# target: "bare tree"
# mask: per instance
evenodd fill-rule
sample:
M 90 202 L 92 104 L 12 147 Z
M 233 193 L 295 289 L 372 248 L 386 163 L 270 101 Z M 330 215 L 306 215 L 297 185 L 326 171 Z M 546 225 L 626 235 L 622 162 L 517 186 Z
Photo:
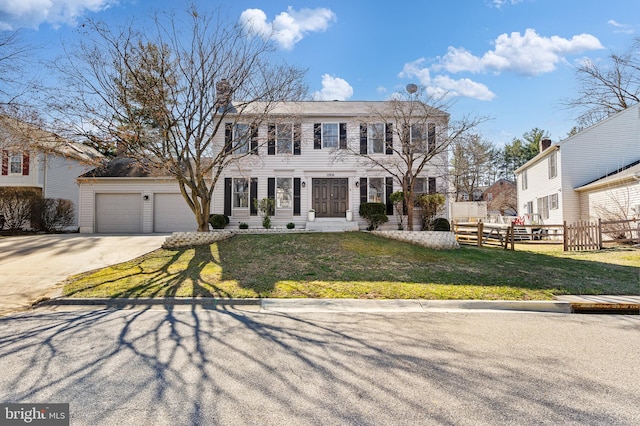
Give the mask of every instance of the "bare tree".
M 567 107 L 579 111 L 578 122 L 580 129 L 589 126 L 616 112 L 624 110 L 640 101 L 640 38 L 637 38 L 629 50 L 621 54 L 614 53 L 609 56 L 609 63 L 598 63 L 587 59 L 577 70 L 578 90 L 577 96 L 564 102 Z
M 449 109 L 451 100 L 446 97 L 429 97 L 423 89 L 410 85 L 412 90 L 405 93 L 398 93 L 390 100 L 383 102 L 371 112 L 370 116 L 363 119 L 361 127 L 360 144 L 351 144 L 338 155 L 358 156 L 361 164 L 366 167 L 382 169 L 391 176 L 402 188 L 407 209 L 407 230 L 413 230 L 413 218 L 416 193 L 416 184 L 426 168 L 430 165 L 437 169 L 438 174 L 445 183 L 448 178 L 448 151 L 452 143 L 457 140 L 486 119 L 465 117 L 458 121 L 450 121 Z M 373 145 L 367 146 L 367 139 L 374 139 Z M 440 187 L 441 192 L 447 192 L 446 184 Z M 381 146 L 376 150 L 375 141 Z
M 247 37 L 241 26 L 224 22 L 219 15 L 202 14 L 191 6 L 184 21 L 175 15 L 157 15 L 152 28 L 140 33 L 132 23 L 116 31 L 94 21 L 84 25 L 85 40 L 58 68 L 67 76 L 66 91 L 75 95 L 65 97 L 67 102 L 55 106 L 74 124 L 84 124 L 75 131 L 110 149 L 114 146 L 147 167 L 159 169 L 176 179 L 183 197 L 195 216 L 199 231 L 207 231 L 213 191 L 223 170 L 253 152 L 245 144 L 254 143 L 253 131 L 266 117 L 276 101 L 300 99 L 306 93 L 302 83 L 303 71 L 274 61 L 272 44 L 256 37 Z M 236 132 L 233 126 L 238 123 L 248 124 L 242 132 Z M 233 135 L 234 141 L 224 139 L 227 132 Z
M 494 162 L 494 149 L 491 142 L 483 139 L 479 134 L 468 134 L 462 136 L 452 143 L 451 152 L 452 155 L 450 172 L 455 194 L 455 201 L 462 201 L 463 194 L 468 194 L 471 201 L 475 191 L 481 186 L 491 184 L 490 176 Z
M 7 106 L 16 104 L 20 98 L 36 86 L 33 79 L 27 77 L 25 70 L 27 69 L 35 47 L 23 42 L 21 30 L 11 32 L 9 31 L 0 31 L 0 106 Z

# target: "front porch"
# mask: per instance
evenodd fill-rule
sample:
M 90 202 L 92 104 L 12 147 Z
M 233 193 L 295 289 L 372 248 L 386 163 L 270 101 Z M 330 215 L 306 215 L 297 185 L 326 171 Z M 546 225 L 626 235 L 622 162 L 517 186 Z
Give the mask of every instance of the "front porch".
M 305 230 L 309 231 L 330 232 L 341 232 L 358 231 L 359 229 L 358 222 L 354 221 L 348 221 L 344 218 L 317 218 L 313 221 L 307 221 L 305 225 Z

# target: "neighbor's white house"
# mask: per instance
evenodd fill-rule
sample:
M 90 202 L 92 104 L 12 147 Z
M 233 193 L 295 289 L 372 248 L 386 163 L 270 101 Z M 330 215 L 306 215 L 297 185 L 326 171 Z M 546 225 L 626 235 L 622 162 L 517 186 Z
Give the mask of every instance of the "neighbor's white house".
M 72 227 L 77 226 L 79 195 L 78 176 L 95 167 L 96 162 L 102 158 L 101 154 L 91 147 L 62 138 L 57 135 L 37 128 L 9 117 L 0 116 L 0 150 L 1 156 L 0 187 L 16 187 L 32 189 L 38 194 L 45 198 L 60 198 L 72 201 L 75 208 L 75 219 Z
M 518 215 L 539 218 L 546 224 L 574 223 L 581 220 L 606 219 L 613 216 L 630 218 L 640 213 L 640 103 L 614 115 L 554 145 L 548 140 L 541 142 L 541 153 L 516 170 L 517 182 Z
M 219 149 L 226 147 L 244 156 L 225 169 L 215 188 L 211 213 L 225 213 L 230 219 L 229 228 L 237 228 L 241 222 L 253 227 L 261 227 L 262 221 L 255 206 L 255 200 L 270 198 L 275 199 L 275 214 L 271 217 L 272 226 L 283 226 L 291 222 L 299 229 L 313 226 L 308 220 L 308 211 L 313 210 L 317 221 L 330 221 L 344 225 L 344 229 L 365 228 L 367 223 L 358 215 L 361 202 L 385 202 L 390 219 L 387 227 L 396 227 L 395 213 L 389 199 L 390 194 L 402 188 L 383 167 L 374 167 L 357 154 L 365 153 L 395 167 L 401 162 L 400 157 L 392 148 L 400 143 L 393 118 L 373 120 L 375 110 L 382 108 L 384 102 L 332 101 L 282 102 L 271 110 L 267 120 L 254 129 L 230 114 L 218 136 Z M 80 232 L 158 232 L 193 231 L 197 229 L 194 216 L 180 194 L 177 183 L 170 177 L 153 175 L 126 164 L 128 160 L 119 158 L 120 164 L 80 177 Z M 446 151 L 435 156 L 422 171 L 416 185 L 416 192 L 447 192 L 447 178 L 442 172 L 447 169 L 448 157 Z M 424 130 L 410 126 L 410 136 L 424 138 L 424 150 L 435 146 L 435 138 L 447 133 L 449 114 L 432 109 L 433 122 L 425 124 Z M 419 230 L 419 212 L 415 212 L 415 224 Z

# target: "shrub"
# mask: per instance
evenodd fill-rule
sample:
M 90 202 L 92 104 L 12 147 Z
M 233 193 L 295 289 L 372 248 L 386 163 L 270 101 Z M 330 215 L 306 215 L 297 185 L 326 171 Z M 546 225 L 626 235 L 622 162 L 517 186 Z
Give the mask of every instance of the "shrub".
M 213 229 L 224 229 L 227 224 L 229 223 L 229 219 L 226 215 L 220 214 L 211 214 L 209 218 L 209 222 Z
M 398 225 L 398 230 L 404 230 L 404 225 L 403 221 L 404 219 L 404 195 L 403 191 L 398 191 L 391 193 L 389 199 L 393 204 L 397 215 Z
M 254 204 L 263 220 L 262 219 L 262 224 L 265 229 L 271 229 L 271 223 L 270 216 L 275 213 L 275 200 L 272 198 L 264 198 L 259 200 L 257 199 L 254 200 Z
M 29 188 L 11 187 L 0 188 L 0 214 L 4 219 L 4 227 L 10 230 L 18 230 L 23 229 L 30 220 L 32 215 L 32 205 L 36 200 L 41 199 L 41 190 Z
M 442 194 L 434 193 L 433 194 L 423 195 L 417 198 L 417 202 L 421 209 L 422 229 L 423 231 L 433 230 L 434 218 L 441 212 L 446 200 Z
M 239 229 L 248 229 L 249 227 L 249 225 L 247 223 L 243 222 L 242 221 L 239 225 Z
M 445 218 L 440 217 L 442 218 L 436 218 L 433 222 L 433 223 L 432 227 L 434 231 L 450 231 L 451 229 L 449 221 Z
M 268 229 L 272 228 L 271 227 L 271 220 L 269 216 L 265 216 L 262 221 L 263 228 Z
M 381 225 L 389 220 L 386 214 L 386 205 L 382 203 L 363 203 L 360 205 L 359 212 L 360 216 L 366 219 L 369 224 L 367 230 L 375 230 Z
M 75 210 L 72 201 L 65 199 L 41 198 L 32 199 L 31 210 L 31 225 L 33 229 L 49 232 L 58 232 L 72 224 L 74 220 Z
M 288 229 L 294 229 L 295 227 L 295 223 L 291 222 L 289 222 L 289 224 L 288 222 L 286 226 L 287 228 Z

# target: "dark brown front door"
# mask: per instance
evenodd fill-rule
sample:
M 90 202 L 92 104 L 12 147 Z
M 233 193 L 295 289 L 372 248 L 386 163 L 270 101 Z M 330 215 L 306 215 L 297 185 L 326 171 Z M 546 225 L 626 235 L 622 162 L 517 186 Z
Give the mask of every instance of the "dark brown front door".
M 345 217 L 348 206 L 348 178 L 313 178 L 312 183 L 313 207 L 316 212 L 316 217 Z

